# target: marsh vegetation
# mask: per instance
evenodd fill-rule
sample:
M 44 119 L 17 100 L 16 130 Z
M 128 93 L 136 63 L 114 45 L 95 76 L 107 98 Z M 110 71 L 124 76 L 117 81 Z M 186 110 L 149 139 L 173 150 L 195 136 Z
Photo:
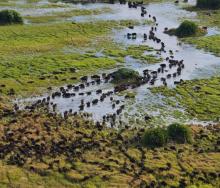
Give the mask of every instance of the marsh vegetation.
M 199 1 L 192 6 L 190 1 L 141 1 L 123 2 L 75 4 L 69 1 L 56 1 L 27 0 L 11 1 L 5 0 L 0 3 L 3 23 L 0 28 L 0 187 L 131 187 L 219 187 L 220 183 L 220 139 L 220 101 L 219 72 L 220 68 L 219 47 L 219 11 L 206 1 Z M 173 28 L 178 28 L 173 31 L 176 36 L 170 36 L 164 33 Z
M 220 1 L 218 0 L 197 0 L 197 5 L 195 5 L 199 8 L 208 9 L 219 9 L 220 7 Z
M 4 25 L 19 24 L 23 24 L 23 19 L 19 13 L 13 10 L 3 10 L 1 11 L 0 12 L 0 25 Z
M 179 28 L 174 29 L 170 29 L 164 32 L 167 34 L 172 35 L 170 36 L 175 35 L 180 38 L 189 37 L 196 37 L 201 36 L 206 34 L 206 30 L 203 28 L 199 28 L 199 27 L 195 22 L 187 20 L 183 21 L 178 27 Z

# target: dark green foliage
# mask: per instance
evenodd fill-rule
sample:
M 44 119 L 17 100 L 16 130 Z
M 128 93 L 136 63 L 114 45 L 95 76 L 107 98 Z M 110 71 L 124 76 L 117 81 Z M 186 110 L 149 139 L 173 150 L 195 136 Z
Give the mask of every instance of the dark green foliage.
M 195 35 L 198 29 L 198 27 L 194 22 L 186 20 L 187 21 L 185 21 L 182 23 L 181 24 L 176 30 L 176 35 L 179 37 L 184 37 L 188 36 Z
M 0 11 L 0 25 L 4 25 L 17 24 L 22 24 L 23 22 L 23 20 L 20 14 L 13 10 L 4 10 Z
M 128 81 L 131 80 L 135 82 L 135 81 L 139 80 L 140 76 L 138 72 L 131 69 L 126 68 L 122 68 L 112 74 L 113 78 L 114 78 L 113 81 L 114 82 Z
M 149 147 L 160 147 L 166 144 L 168 139 L 167 132 L 165 129 L 160 128 L 156 128 L 154 129 L 150 129 L 146 131 L 144 135 L 143 140 L 144 145 L 148 146 Z
M 169 138 L 174 141 L 178 142 L 179 143 L 190 143 L 192 140 L 192 136 L 191 129 L 188 127 L 187 126 L 176 123 L 169 125 L 167 130 Z
M 150 129 L 146 131 L 143 137 L 143 144 L 146 146 L 154 148 L 155 147 L 159 147 L 164 146 L 167 142 L 168 144 L 168 140 L 183 144 L 184 143 L 191 143 L 192 141 L 192 133 L 190 128 L 184 125 L 178 124 L 179 123 L 176 123 L 169 125 L 167 129 L 162 128 L 158 128 Z
M 197 0 L 197 7 L 199 8 L 203 8 L 216 9 L 220 8 L 220 0 Z

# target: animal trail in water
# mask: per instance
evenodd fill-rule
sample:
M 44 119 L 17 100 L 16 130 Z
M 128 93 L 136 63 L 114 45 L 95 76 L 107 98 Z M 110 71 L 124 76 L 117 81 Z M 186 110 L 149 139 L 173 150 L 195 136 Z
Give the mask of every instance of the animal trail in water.
M 148 87 L 153 87 L 156 83 L 160 85 L 168 86 L 173 77 L 173 84 L 178 84 L 182 82 L 182 79 L 176 80 L 181 74 L 184 67 L 185 69 L 184 60 L 176 60 L 175 57 L 174 51 L 166 49 L 166 44 L 157 36 L 159 23 L 159 21 L 155 16 L 150 14 L 142 4 L 143 3 L 128 2 L 128 7 L 131 9 L 137 9 L 138 12 L 140 6 L 140 16 L 149 19 L 153 22 L 153 26 L 142 36 L 144 41 L 152 41 L 160 47 L 156 50 L 158 55 L 166 54 L 167 56 L 162 63 L 158 64 L 158 66 L 155 70 L 145 69 L 142 72 L 141 79 L 136 83 L 128 84 L 130 83 L 117 85 L 113 87 L 111 83 L 112 78 L 112 74 L 103 73 L 100 75 L 84 76 L 80 78 L 81 82 L 77 85 L 72 85 L 70 84 L 65 87 L 61 87 L 58 91 L 54 91 L 50 96 L 42 98 L 32 104 L 25 107 L 25 109 L 34 110 L 35 108 L 44 106 L 54 114 L 60 111 L 60 107 L 64 117 L 65 118 L 71 115 L 75 116 L 79 114 L 85 117 L 97 120 L 97 124 L 107 124 L 113 127 L 124 124 L 127 125 L 123 118 L 123 111 L 125 110 L 127 97 L 125 96 L 119 96 L 118 93 L 127 90 L 132 90 L 144 85 Z M 127 33 L 127 40 L 135 40 L 140 36 L 135 30 L 135 26 L 131 25 L 128 27 L 131 32 Z M 143 121 L 148 121 L 151 119 L 149 115 L 143 117 Z M 16 110 L 18 110 L 18 105 L 16 105 Z M 60 105 L 63 101 L 64 105 Z M 169 28 L 164 28 L 165 30 Z M 73 68 L 75 73 L 75 68 Z
M 181 75 L 182 69 L 184 69 L 185 65 L 184 66 L 183 60 L 179 61 L 178 60 L 174 60 L 174 52 L 171 50 L 166 50 L 166 48 L 165 44 L 161 39 L 156 36 L 157 28 L 159 24 L 156 17 L 151 15 L 152 14 L 147 14 L 147 10 L 146 9 L 142 4 L 143 3 L 135 2 L 128 2 L 128 6 L 130 9 L 133 8 L 137 9 L 139 5 L 141 8 L 141 17 L 146 17 L 153 18 L 150 20 L 154 22 L 154 26 L 151 27 L 148 34 L 144 33 L 143 37 L 144 41 L 148 40 L 148 39 L 156 43 L 161 45 L 159 49 L 157 49 L 157 54 L 161 56 L 161 53 L 165 53 L 169 52 L 168 56 L 165 60 L 169 63 L 169 70 L 166 70 L 165 71 L 166 66 L 163 66 L 166 64 L 162 64 L 162 66 L 155 71 L 151 71 L 152 75 L 148 73 L 149 74 L 145 74 L 146 72 L 145 70 L 144 73 L 146 83 L 150 83 L 150 85 L 154 85 L 157 80 L 162 81 L 163 85 L 167 86 L 166 78 L 167 79 L 174 78 Z M 137 39 L 137 35 L 136 31 L 131 33 L 127 33 L 127 39 L 133 39 L 133 40 Z M 170 69 L 175 68 L 177 67 L 177 71 L 171 74 L 168 73 Z M 167 73 L 167 74 L 164 79 L 163 77 L 159 78 L 159 73 Z M 177 84 L 183 81 L 181 78 L 180 81 L 174 81 L 174 84 Z M 133 30 L 134 28 L 135 30 L 134 26 L 129 26 L 128 28 Z M 163 29 L 168 31 L 168 28 Z

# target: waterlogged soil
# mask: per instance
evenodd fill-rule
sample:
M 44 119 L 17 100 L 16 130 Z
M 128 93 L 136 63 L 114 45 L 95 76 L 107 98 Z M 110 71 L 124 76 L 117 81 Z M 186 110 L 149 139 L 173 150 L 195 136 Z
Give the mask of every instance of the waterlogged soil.
M 187 110 L 191 115 L 193 117 L 197 117 L 205 121 L 211 121 L 219 122 L 220 115 L 219 102 L 220 91 L 219 86 L 219 77 L 212 77 L 214 78 L 197 80 L 188 81 L 179 85 L 175 88 L 173 89 L 169 89 L 162 87 L 157 88 L 153 88 L 152 91 L 157 93 L 161 93 L 165 96 L 170 97 L 171 102 L 173 96 L 173 101 L 178 101 L 171 103 L 175 106 L 182 105 L 180 106 L 185 106 Z
M 174 81 L 208 78 L 216 74 L 220 66 L 220 58 L 205 51 L 196 49 L 194 46 L 182 43 L 177 37 L 167 35 L 163 33 L 165 27 L 170 28 L 174 28 L 178 26 L 183 19 L 196 19 L 196 13 L 181 9 L 181 7 L 170 2 L 166 3 L 152 3 L 145 6 L 148 14 L 141 18 L 140 6 L 136 9 L 129 9 L 127 5 L 120 5 L 98 4 L 76 5 L 83 9 L 90 9 L 100 7 L 110 8 L 112 11 L 95 15 L 89 15 L 75 16 L 68 19 L 69 21 L 80 22 L 91 22 L 110 20 L 116 21 L 133 19 L 142 23 L 132 29 L 127 28 L 119 30 L 113 30 L 112 40 L 122 45 L 148 46 L 155 50 L 147 50 L 143 53 L 158 58 L 161 63 L 166 63 L 165 58 L 173 55 L 176 60 L 184 60 L 184 68 L 179 76 L 167 80 L 168 87 L 175 87 Z M 203 122 L 193 116 L 186 110 L 187 106 L 170 105 L 169 103 L 175 103 L 175 101 L 165 98 L 159 94 L 152 94 L 149 88 L 162 85 L 160 79 L 176 72 L 176 69 L 172 69 L 166 68 L 165 72 L 160 74 L 153 85 L 146 84 L 138 88 L 129 90 L 129 92 L 135 93 L 135 98 L 127 99 L 123 96 L 117 94 L 113 96 L 113 100 L 107 99 L 89 107 L 85 107 L 83 111 L 91 114 L 92 118 L 101 122 L 104 115 L 110 115 L 116 113 L 117 108 L 121 108 L 121 105 L 125 105 L 125 110 L 119 116 L 117 120 L 119 124 L 125 124 L 129 123 L 134 125 L 146 123 L 144 119 L 145 116 L 151 116 L 151 124 L 164 124 L 175 121 L 207 124 L 209 122 Z M 80 91 L 75 93 L 77 96 L 67 99 L 62 97 L 51 100 L 52 104 L 57 104 L 56 111 L 63 113 L 70 110 L 74 112 L 79 111 L 79 106 L 82 100 L 88 102 L 101 97 L 96 94 L 96 90 L 101 89 L 103 93 L 114 90 L 112 83 L 106 83 L 102 80 L 101 85 L 91 85 Z M 146 59 L 137 58 L 137 56 L 130 56 L 129 54 L 124 56 L 125 65 L 120 65 L 126 67 L 136 70 L 142 75 L 144 69 L 156 70 L 160 67 L 159 63 L 150 64 Z M 156 36 L 162 40 L 165 44 L 166 52 L 158 52 L 160 45 L 151 40 L 143 40 L 144 33 L 148 33 L 154 24 L 152 18 L 154 15 L 156 17 L 158 25 L 155 32 Z M 25 99 L 19 99 L 15 101 L 21 105 L 39 100 L 48 96 L 48 94 L 43 96 Z M 219 31 L 214 28 L 207 29 L 207 36 L 215 35 Z M 134 32 L 138 34 L 136 40 L 129 40 L 126 34 Z M 120 104 L 115 108 L 111 107 L 119 100 Z M 108 55 L 118 56 L 118 54 L 108 52 Z M 103 56 L 105 51 L 101 51 L 98 55 Z M 87 92 L 92 92 L 91 96 L 86 95 Z M 115 70 L 108 70 L 107 73 Z M 74 92 L 71 89 L 67 91 Z M 171 49 L 172 54 L 169 53 Z M 194 2 L 190 2 L 192 5 Z

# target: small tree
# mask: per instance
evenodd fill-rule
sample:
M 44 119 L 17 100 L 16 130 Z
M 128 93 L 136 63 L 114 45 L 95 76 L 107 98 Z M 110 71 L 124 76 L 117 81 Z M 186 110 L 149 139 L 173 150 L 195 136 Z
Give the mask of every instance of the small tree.
M 113 82 L 123 81 L 127 80 L 127 81 L 131 80 L 134 81 L 139 79 L 140 77 L 139 73 L 137 71 L 130 69 L 126 68 L 122 68 L 118 70 L 112 74 L 113 78 Z
M 23 20 L 20 14 L 17 12 L 13 10 L 3 10 L 1 11 L 0 12 L 0 24 L 3 25 L 18 24 L 22 24 L 23 22 Z
M 169 138 L 174 141 L 181 143 L 190 143 L 192 140 L 192 136 L 191 129 L 188 127 L 187 126 L 176 123 L 169 125 L 167 130 Z
M 144 145 L 148 146 L 149 147 L 160 147 L 166 144 L 168 139 L 167 132 L 165 129 L 160 128 L 156 128 L 154 129 L 150 129 L 146 131 L 143 137 L 143 141 Z
M 195 35 L 198 29 L 198 27 L 195 23 L 191 21 L 185 20 L 176 30 L 176 35 L 179 37 L 184 37 L 188 36 Z
M 206 8 L 212 9 L 216 9 L 220 8 L 220 0 L 197 0 L 197 5 L 195 5 L 199 8 L 207 9 Z

